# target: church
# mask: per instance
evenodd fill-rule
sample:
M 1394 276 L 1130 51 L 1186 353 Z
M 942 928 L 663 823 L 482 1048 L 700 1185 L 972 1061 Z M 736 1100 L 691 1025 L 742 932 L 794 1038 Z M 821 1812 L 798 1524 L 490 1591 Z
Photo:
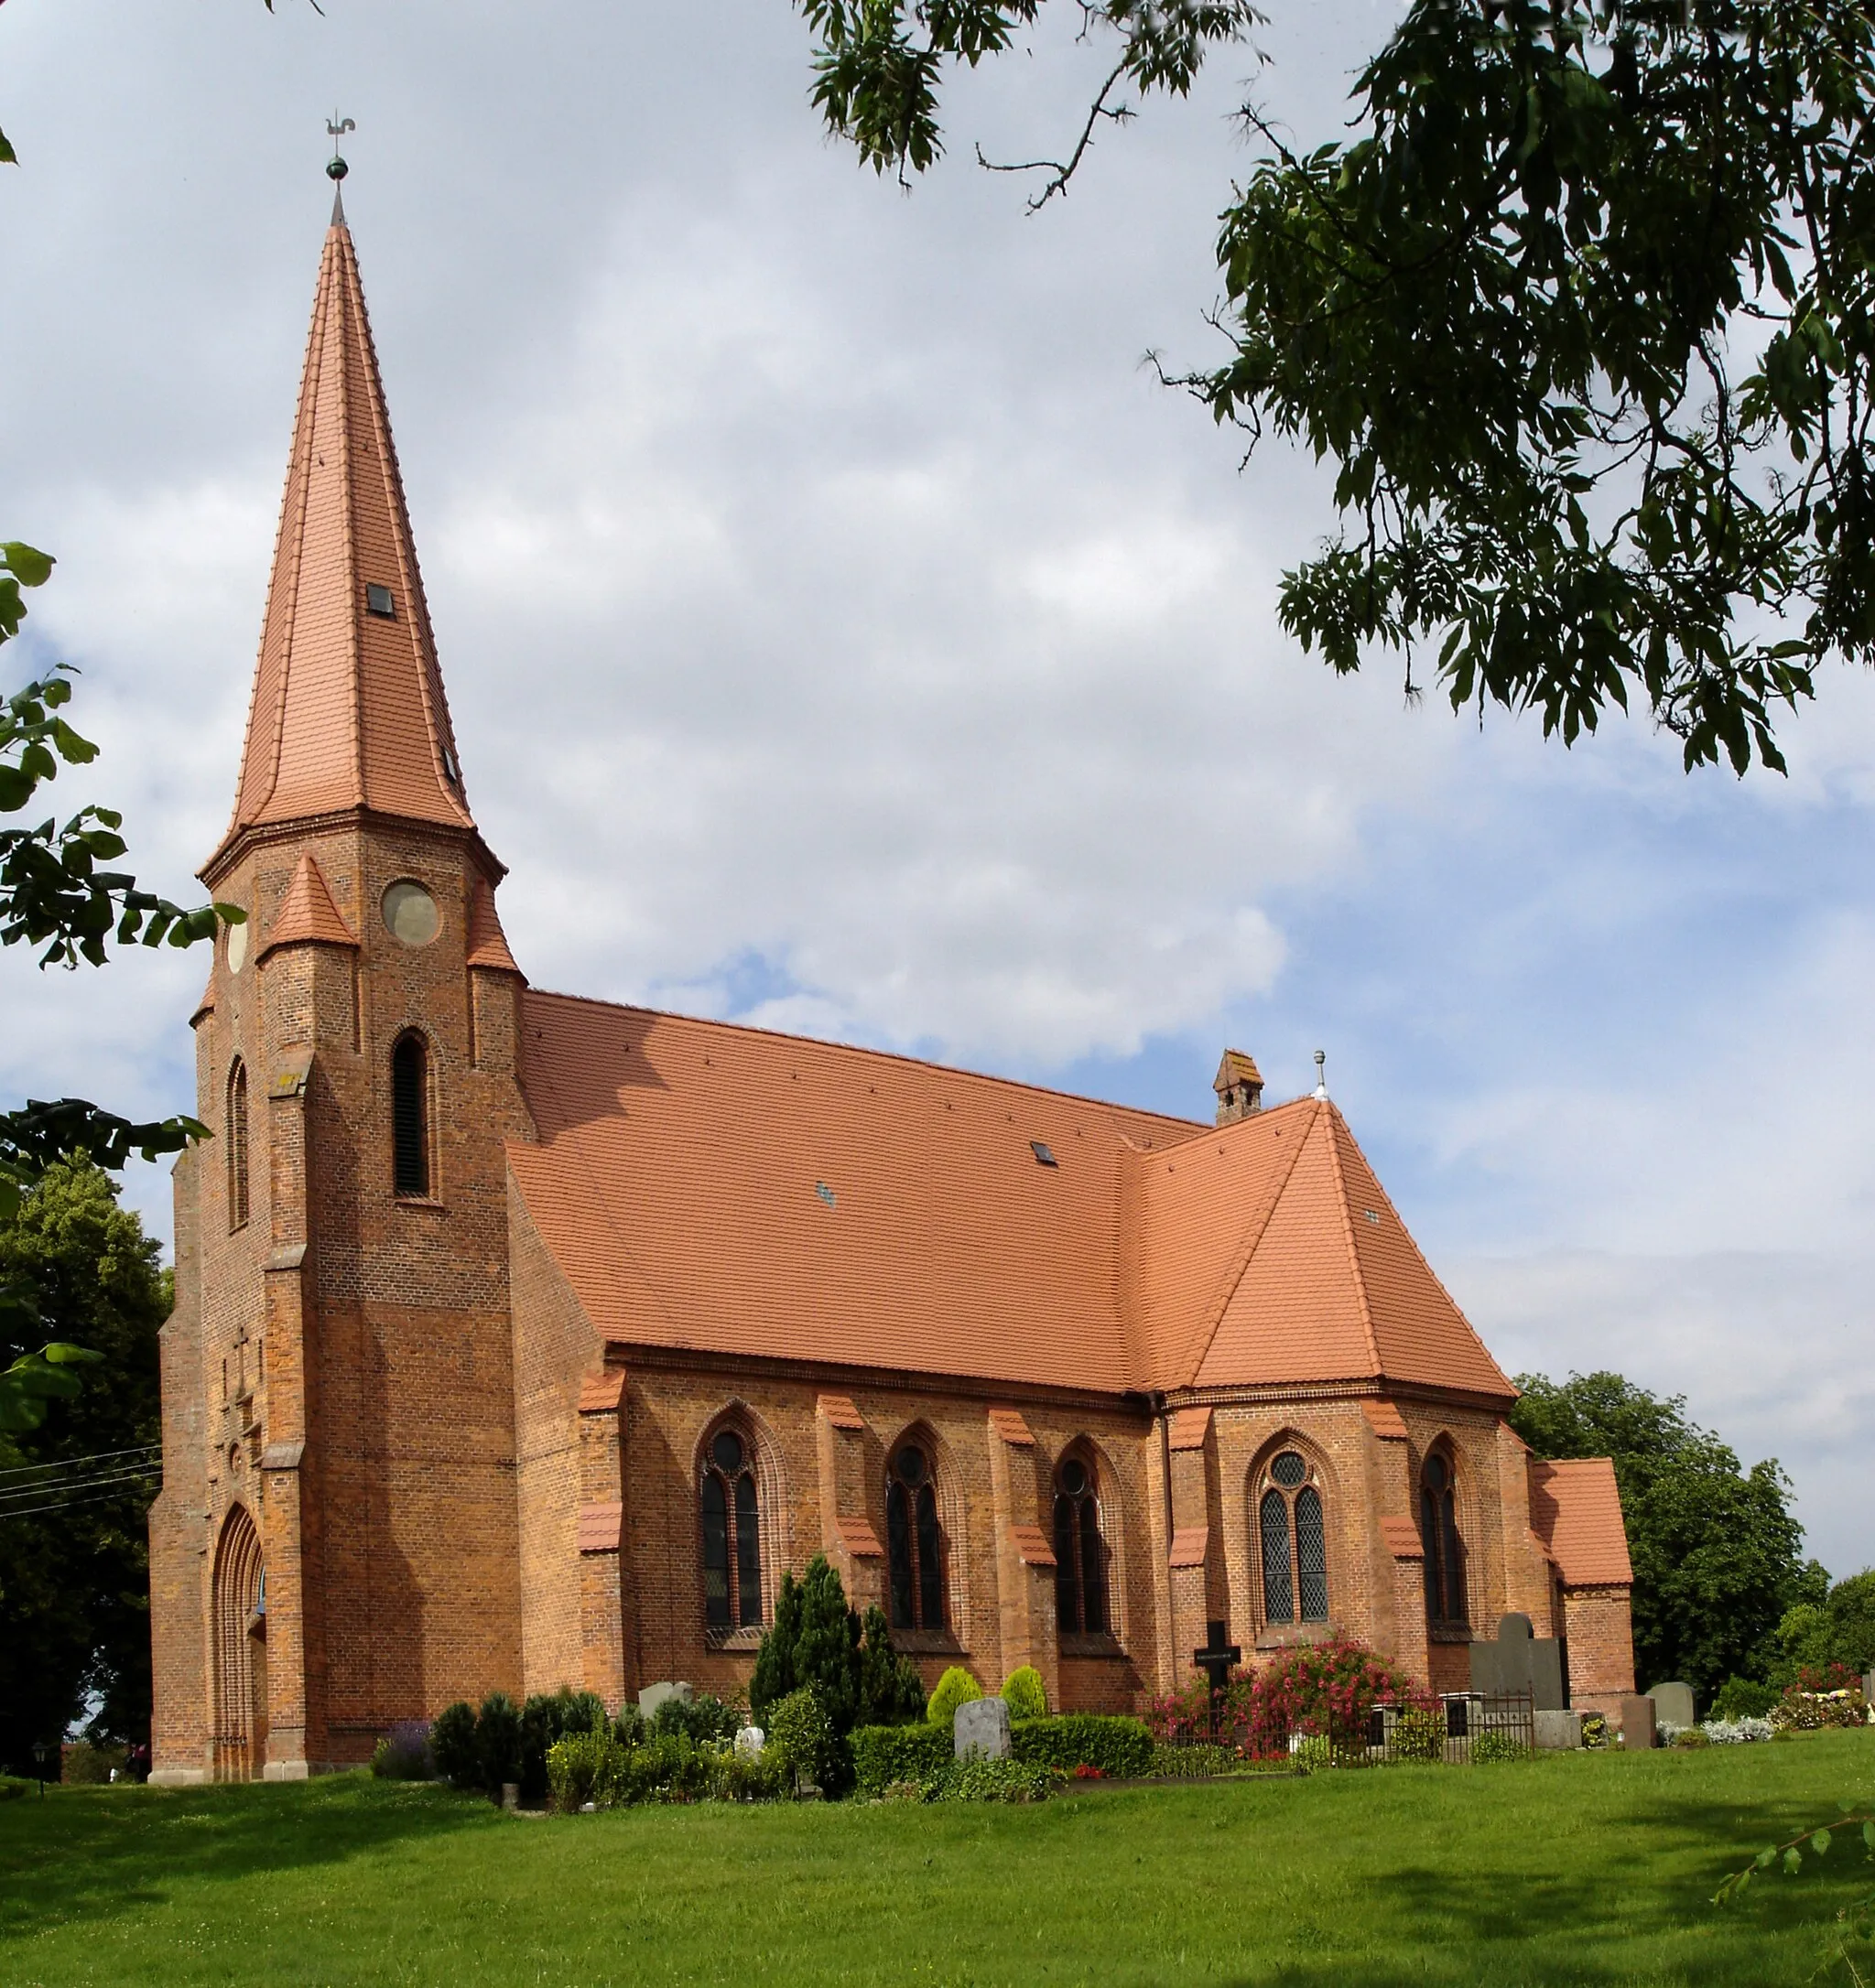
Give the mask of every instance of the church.
M 1377 1648 L 1436 1691 L 1468 1687 L 1469 1643 L 1514 1609 L 1565 1643 L 1574 1703 L 1607 1709 L 1632 1687 L 1629 1554 L 1610 1464 L 1534 1460 L 1505 1421 L 1516 1391 L 1421 1254 L 1327 1091 L 1268 1106 L 1252 1057 L 1226 1052 L 1202 1116 L 1178 1118 L 884 1053 L 538 990 L 510 951 L 498 908 L 505 870 L 477 827 L 444 693 L 352 238 L 340 205 L 325 239 L 232 821 L 201 875 L 246 922 L 224 929 L 193 1023 L 202 1141 L 175 1169 L 176 1308 L 162 1334 L 163 1483 L 149 1517 L 157 1782 L 302 1776 L 363 1762 L 388 1727 L 467 1698 L 584 1686 L 613 1706 L 664 1679 L 727 1694 L 745 1686 L 783 1572 L 826 1554 L 858 1604 L 878 1604 L 928 1682 L 957 1663 L 993 1691 L 1016 1666 L 1035 1665 L 1056 1709 L 1128 1711 L 1192 1678 L 1194 1653 L 1221 1637 L 1252 1664 L 1292 1646 L 1343 1636 Z

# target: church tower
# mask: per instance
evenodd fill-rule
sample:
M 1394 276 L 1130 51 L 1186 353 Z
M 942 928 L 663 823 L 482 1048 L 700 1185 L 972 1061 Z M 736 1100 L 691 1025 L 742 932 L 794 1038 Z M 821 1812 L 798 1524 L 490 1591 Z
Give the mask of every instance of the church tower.
M 150 1517 L 157 1779 L 295 1777 L 362 1759 L 393 1722 L 521 1678 L 504 1140 L 533 1137 L 517 1071 L 523 985 L 494 911 L 503 869 L 477 831 L 455 748 L 352 237 L 336 201 L 321 260 L 233 819 L 201 873 L 214 898 L 247 913 L 222 939 L 195 1021 L 199 1116 L 212 1130 L 176 1168 L 177 1307 L 163 1334 L 164 1487 Z

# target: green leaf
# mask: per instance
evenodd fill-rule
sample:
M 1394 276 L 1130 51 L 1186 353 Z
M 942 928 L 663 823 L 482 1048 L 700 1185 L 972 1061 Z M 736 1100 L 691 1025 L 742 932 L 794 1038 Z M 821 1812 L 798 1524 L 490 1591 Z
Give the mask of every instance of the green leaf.
M 1833 1839 L 1830 1831 L 1826 1827 L 1815 1831 L 1811 1839 L 1812 1845 L 1815 1852 L 1818 1856 L 1827 1854 Z
M 17 164 L 17 158 L 15 149 L 3 132 L 0 132 L 0 164 Z
M 43 585 L 49 579 L 55 562 L 53 557 L 22 542 L 0 542 L 0 560 L 16 578 L 22 586 L 35 588 Z
M 1801 1868 L 1801 1854 L 1797 1847 L 1792 1846 L 1784 1851 L 1783 1860 L 1784 1869 L 1787 1874 L 1795 1875 Z

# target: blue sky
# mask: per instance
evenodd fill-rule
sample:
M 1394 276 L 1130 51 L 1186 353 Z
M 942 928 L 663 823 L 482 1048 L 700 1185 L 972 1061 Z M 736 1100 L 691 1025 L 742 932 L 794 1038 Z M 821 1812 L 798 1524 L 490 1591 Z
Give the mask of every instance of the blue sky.
M 1396 665 L 1336 683 L 1274 626 L 1277 576 L 1333 526 L 1319 471 L 1275 449 L 1240 473 L 1232 443 L 1140 364 L 1205 361 L 1215 212 L 1249 161 L 1228 114 L 1250 88 L 1307 143 L 1334 135 L 1345 78 L 1390 17 L 1361 0 L 1273 11 L 1263 70 L 1241 54 L 1194 98 L 1103 140 L 1069 199 L 1030 219 L 1017 186 L 968 162 L 1053 148 L 1098 59 L 1057 36 L 954 93 L 951 162 L 907 198 L 821 139 L 806 103 L 806 35 L 784 1 L 447 0 L 153 7 L 145 0 L 12 0 L 0 16 L 4 122 L 25 163 L 0 181 L 12 282 L 0 377 L 15 533 L 60 555 L 29 653 L 81 663 L 85 721 L 107 747 L 95 786 L 127 810 L 145 872 L 179 895 L 226 820 L 327 193 L 323 119 L 335 103 L 358 120 L 347 191 L 473 804 L 512 872 L 503 913 L 536 983 L 796 1026 L 1197 1114 L 1227 1041 L 1256 1054 L 1276 1097 L 1309 1087 L 1312 1052 L 1424 1247 L 1507 1367 L 1620 1367 L 1793 1475 L 1814 1550 L 1839 1573 L 1871 1561 L 1870 1028 L 1875 691 L 1842 672 L 1790 735 L 1791 779 L 1681 773 L 1673 744 L 1625 721 L 1568 754 L 1524 724 L 1403 707 Z M 188 1105 L 197 958 L 140 957 L 97 976 L 39 978 L 17 955 L 0 960 L 0 1089 L 86 1092 L 151 1111 Z M 164 1182 L 140 1171 L 131 1193 L 165 1233 Z

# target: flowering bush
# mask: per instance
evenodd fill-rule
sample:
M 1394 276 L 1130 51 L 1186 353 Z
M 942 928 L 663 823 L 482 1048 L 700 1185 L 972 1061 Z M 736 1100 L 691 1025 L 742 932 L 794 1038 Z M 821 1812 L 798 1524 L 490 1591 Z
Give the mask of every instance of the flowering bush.
M 1391 1704 L 1408 1712 L 1437 1714 L 1436 1700 L 1414 1686 L 1407 1675 L 1364 1646 L 1341 1637 L 1282 1652 L 1258 1671 L 1236 1670 L 1218 1700 L 1215 1735 L 1232 1744 L 1241 1757 L 1258 1759 L 1287 1757 L 1292 1736 L 1330 1736 L 1339 1744 L 1364 1746 L 1367 1719 L 1377 1705 Z M 1151 1702 L 1144 1721 L 1154 1740 L 1169 1744 L 1204 1742 L 1213 1737 L 1212 1709 L 1207 1680 L 1197 1676 L 1180 1691 Z
M 1499 1764 L 1528 1757 L 1532 1752 L 1531 1748 L 1507 1732 L 1495 1729 L 1490 1729 L 1477 1734 L 1470 1744 L 1469 1757 L 1474 1765 Z
M 1772 1726 L 1781 1731 L 1805 1731 L 1863 1725 L 1869 1715 L 1859 1679 L 1844 1665 L 1834 1663 L 1821 1669 L 1805 1668 L 1785 1691 L 1770 1716 Z

